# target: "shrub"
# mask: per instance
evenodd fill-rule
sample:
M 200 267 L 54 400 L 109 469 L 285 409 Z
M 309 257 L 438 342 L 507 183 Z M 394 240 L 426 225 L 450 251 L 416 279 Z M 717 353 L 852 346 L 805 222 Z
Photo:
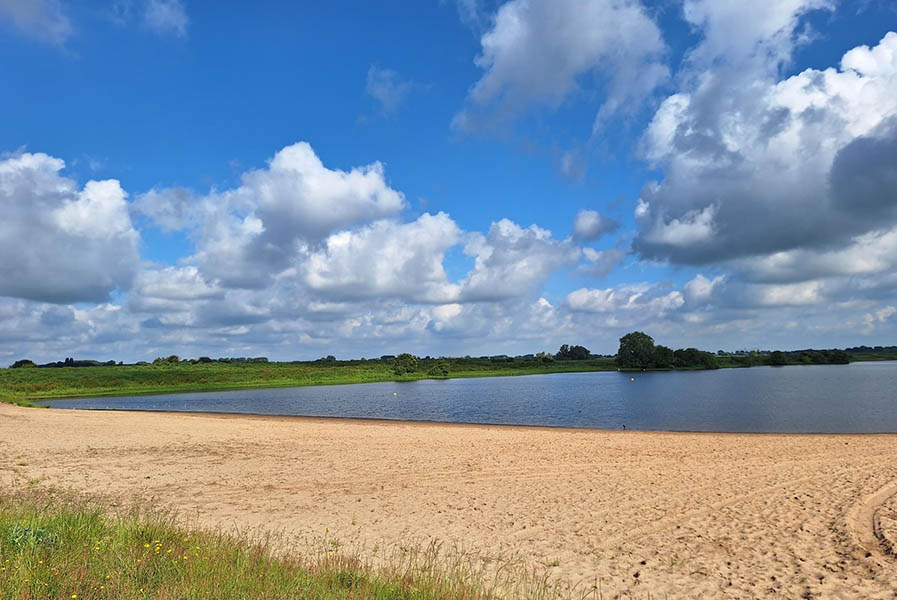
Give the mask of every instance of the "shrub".
M 418 357 L 409 353 L 402 353 L 395 358 L 394 365 L 394 371 L 395 375 L 399 376 L 415 372 L 418 367 L 419 361 Z

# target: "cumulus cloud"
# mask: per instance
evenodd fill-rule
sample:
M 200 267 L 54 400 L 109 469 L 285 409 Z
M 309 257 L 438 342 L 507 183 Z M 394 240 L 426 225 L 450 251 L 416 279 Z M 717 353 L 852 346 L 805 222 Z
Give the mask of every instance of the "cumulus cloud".
M 153 189 L 140 195 L 131 204 L 132 214 L 148 217 L 163 231 L 171 232 L 191 228 L 199 224 L 199 205 L 186 188 L 164 188 L 162 189 Z
M 837 276 L 871 275 L 892 271 L 897 267 L 897 227 L 882 231 L 873 231 L 856 237 L 842 247 L 827 250 L 795 249 L 735 261 L 733 265 L 741 277 L 749 281 L 773 283 L 788 283 Z
M 62 44 L 69 38 L 73 31 L 70 19 L 65 13 L 59 0 L 0 0 L 0 19 L 7 19 L 23 32 L 39 40 L 54 44 Z
M 809 69 L 778 82 L 772 78 L 770 67 L 780 64 L 790 46 L 786 43 L 801 13 L 825 3 L 792 3 L 769 12 L 778 18 L 775 25 L 758 29 L 764 35 L 774 32 L 772 40 L 762 37 L 742 46 L 751 59 L 764 66 L 742 72 L 736 82 L 716 65 L 695 75 L 691 87 L 665 99 L 644 136 L 643 153 L 665 173 L 662 182 L 645 185 L 635 214 L 640 231 L 633 246 L 642 256 L 695 264 L 851 243 L 858 236 L 893 226 L 897 220 L 893 199 L 897 193 L 894 162 L 897 143 L 894 124 L 897 113 L 897 33 L 888 33 L 875 47 L 857 47 L 845 54 L 838 69 Z M 699 46 L 697 55 L 725 52 L 712 44 Z
M 412 81 L 403 79 L 396 71 L 371 65 L 367 73 L 365 92 L 379 104 L 382 114 L 390 115 L 396 112 L 416 86 Z
M 889 305 L 881 308 L 871 313 L 866 313 L 863 318 L 864 325 L 863 329 L 863 333 L 869 334 L 875 331 L 878 325 L 884 322 L 895 314 L 897 314 L 897 307 Z
M 599 212 L 594 210 L 582 209 L 575 216 L 573 231 L 573 237 L 578 240 L 588 242 L 596 240 L 605 234 L 614 232 L 619 228 L 620 224 L 616 221 L 601 216 Z
M 104 301 L 115 288 L 128 288 L 139 262 L 138 251 L 139 236 L 131 224 L 124 192 L 116 180 L 90 181 L 80 190 L 72 179 L 59 175 L 65 165 L 62 160 L 40 153 L 23 153 L 0 160 L 0 204 L 4 216 L 0 223 L 0 253 L 4 258 L 0 267 L 0 295 L 52 302 Z
M 724 281 L 724 276 L 718 276 L 711 280 L 706 277 L 702 274 L 698 274 L 693 279 L 686 283 L 683 289 L 686 298 L 689 304 L 693 305 L 705 303 L 711 299 L 715 291 Z
M 461 296 L 466 300 L 473 301 L 497 300 L 522 296 L 532 292 L 536 286 L 542 283 L 556 270 L 574 263 L 579 258 L 580 249 L 572 243 L 553 239 L 550 231 L 534 225 L 524 228 L 506 218 L 492 224 L 487 234 L 473 233 L 464 248 L 464 253 L 475 258 L 473 269 L 462 282 Z
M 356 230 L 345 231 L 331 235 L 320 250 L 312 252 L 302 264 L 304 278 L 310 288 L 319 294 L 331 299 L 388 298 L 401 298 L 413 302 L 452 302 L 458 295 L 458 286 L 450 283 L 443 266 L 446 250 L 459 243 L 461 231 L 452 219 L 445 213 L 434 215 L 425 213 L 411 223 L 399 223 L 383 220 Z
M 651 93 L 668 78 L 669 72 L 661 60 L 666 48 L 659 29 L 639 2 L 632 0 L 510 0 L 499 7 L 490 27 L 480 39 L 482 50 L 474 63 L 485 72 L 469 93 L 467 105 L 453 120 L 455 128 L 470 129 L 479 127 L 485 119 L 511 116 L 523 109 L 534 105 L 556 108 L 588 79 L 604 87 L 604 102 L 598 110 L 596 126 L 628 103 L 635 103 Z
M 617 265 L 621 263 L 626 256 L 626 252 L 618 247 L 600 251 L 589 247 L 582 248 L 583 255 L 587 262 L 578 268 L 579 271 L 598 278 L 602 278 L 608 275 Z
M 567 295 L 566 303 L 572 310 L 597 313 L 610 313 L 620 311 L 636 311 L 641 318 L 655 318 L 673 310 L 679 309 L 685 302 L 681 292 L 675 290 L 666 292 L 662 286 L 649 284 L 639 284 L 635 285 L 624 285 L 603 289 L 580 288 Z
M 189 229 L 197 250 L 192 260 L 198 263 L 205 274 L 227 286 L 258 288 L 267 285 L 273 275 L 287 267 L 306 246 L 320 244 L 333 232 L 358 224 L 398 214 L 406 205 L 404 195 L 390 187 L 386 181 L 383 164 L 377 162 L 345 171 L 325 167 L 310 145 L 302 141 L 279 150 L 265 167 L 243 173 L 239 187 L 194 198 L 184 189 L 155 189 L 141 196 L 135 204 L 134 212 L 148 217 L 165 230 Z

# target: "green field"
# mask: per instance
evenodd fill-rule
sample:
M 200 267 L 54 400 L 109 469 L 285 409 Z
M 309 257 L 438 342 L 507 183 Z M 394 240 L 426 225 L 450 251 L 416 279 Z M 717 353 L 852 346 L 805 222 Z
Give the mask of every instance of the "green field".
M 354 554 L 352 540 L 322 539 L 307 543 L 309 547 L 284 553 L 274 538 L 183 527 L 172 515 L 144 509 L 109 510 L 100 503 L 57 492 L 29 489 L 0 493 L 0 598 L 11 600 L 46 598 L 71 600 L 136 599 L 298 599 L 321 600 L 366 599 L 373 600 L 486 599 L 494 597 L 497 588 L 521 598 L 549 598 L 561 595 L 543 579 L 509 566 L 499 575 L 486 576 L 486 562 L 475 555 L 447 552 L 435 544 L 420 549 L 406 546 L 379 549 L 376 566 Z
M 547 363 L 530 360 L 495 362 L 485 359 L 459 359 L 446 360 L 421 360 L 417 372 L 396 376 L 391 361 L 374 360 L 327 362 L 251 363 L 187 363 L 159 365 L 0 369 L 0 401 L 27 405 L 33 400 L 73 397 L 88 397 L 108 395 L 130 395 L 275 387 L 360 383 L 390 381 L 407 381 L 426 378 L 433 365 L 444 363 L 448 368 L 448 377 L 477 377 L 616 370 L 613 359 L 608 358 L 574 361 L 558 361 Z

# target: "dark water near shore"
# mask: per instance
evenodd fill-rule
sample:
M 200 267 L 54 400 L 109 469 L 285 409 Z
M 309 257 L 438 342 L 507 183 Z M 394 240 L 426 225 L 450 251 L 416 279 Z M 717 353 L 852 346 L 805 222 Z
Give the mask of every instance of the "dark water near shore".
M 558 374 L 510 377 L 304 387 L 125 397 L 61 400 L 44 403 L 57 408 L 190 411 L 363 418 L 618 429 L 733 432 L 825 432 L 836 433 L 897 432 L 897 361 L 845 365 L 770 367 L 691 372 L 618 373 L 614 372 Z

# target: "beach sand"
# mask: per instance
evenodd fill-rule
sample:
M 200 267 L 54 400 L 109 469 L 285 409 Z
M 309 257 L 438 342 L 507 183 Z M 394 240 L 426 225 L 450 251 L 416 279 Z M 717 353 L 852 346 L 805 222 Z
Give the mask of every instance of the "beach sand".
M 0 404 L 0 487 L 34 483 L 70 488 L 124 502 L 152 500 L 204 525 L 279 530 L 295 539 L 327 536 L 369 544 L 436 540 L 500 557 L 515 557 L 585 590 L 600 581 L 602 597 L 811 598 L 897 598 L 897 435 L 759 435 L 597 431 L 315 419 L 27 409 Z

